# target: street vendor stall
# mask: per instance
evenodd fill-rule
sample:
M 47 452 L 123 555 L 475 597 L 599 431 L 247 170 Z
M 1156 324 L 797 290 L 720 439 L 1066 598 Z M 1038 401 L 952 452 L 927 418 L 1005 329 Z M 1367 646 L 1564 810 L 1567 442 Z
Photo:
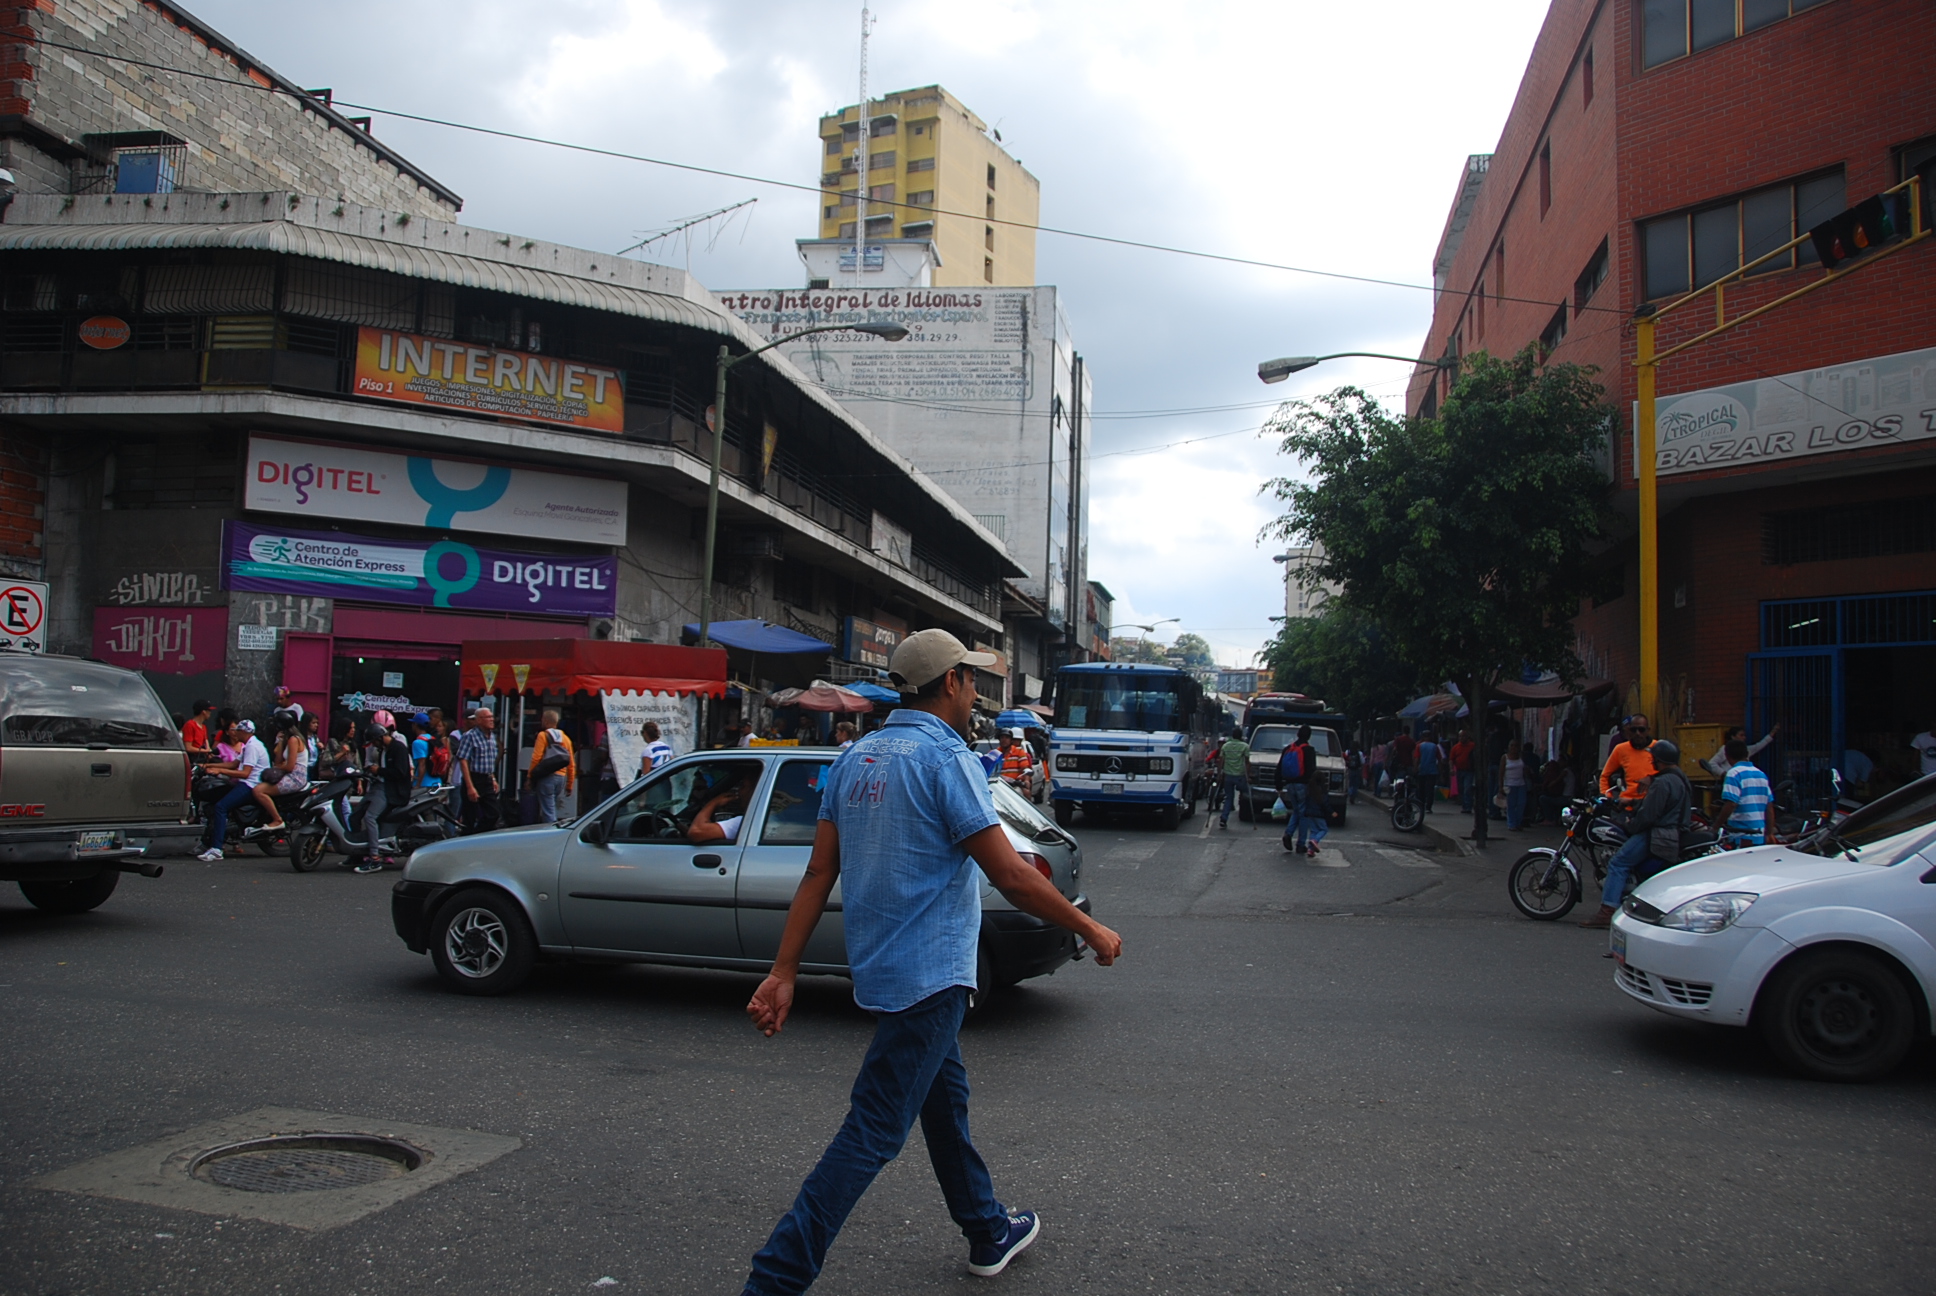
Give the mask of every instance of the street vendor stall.
M 578 769 L 606 786 L 623 785 L 637 772 L 643 752 L 642 726 L 648 719 L 659 724 L 662 738 L 681 754 L 696 749 L 699 697 L 723 698 L 726 688 L 726 651 L 683 646 L 576 639 L 471 641 L 462 645 L 460 687 L 467 701 L 491 697 L 515 701 L 515 709 L 499 706 L 501 733 L 509 767 L 500 784 L 520 791 L 543 708 L 558 709 L 562 726 L 580 754 Z M 603 751 L 603 768 L 594 769 L 586 754 Z

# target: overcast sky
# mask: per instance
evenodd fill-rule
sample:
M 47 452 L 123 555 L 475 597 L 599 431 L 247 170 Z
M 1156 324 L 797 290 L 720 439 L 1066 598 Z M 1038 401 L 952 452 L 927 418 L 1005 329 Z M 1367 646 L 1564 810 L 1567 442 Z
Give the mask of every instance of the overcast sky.
M 1044 225 L 1295 265 L 1429 285 L 1431 258 L 1466 154 L 1493 149 L 1547 0 L 1396 0 L 1370 7 L 1326 2 L 1157 4 L 1138 0 L 886 0 L 873 4 L 872 92 L 941 83 L 1002 132 L 1006 146 L 1041 180 Z M 1096 390 L 1090 572 L 1118 595 L 1118 622 L 1177 617 L 1233 663 L 1247 663 L 1282 610 L 1282 579 L 1256 534 L 1274 513 L 1257 488 L 1282 465 L 1256 434 L 1272 400 L 1353 382 L 1397 398 L 1408 371 L 1385 361 L 1336 361 L 1267 389 L 1254 376 L 1260 359 L 1358 349 L 1416 355 L 1428 322 L 1432 295 L 1041 235 L 1037 277 L 1059 287 Z M 859 6 L 841 1 L 529 0 L 187 0 L 192 11 L 287 77 L 346 100 L 812 185 L 820 174 L 817 117 L 857 98 Z M 751 218 L 666 256 L 715 289 L 803 284 L 793 239 L 816 234 L 816 195 L 504 141 L 378 116 L 378 134 L 465 197 L 465 222 L 613 252 L 682 218 L 758 196 Z M 1144 419 L 1108 415 L 1248 404 L 1256 407 Z

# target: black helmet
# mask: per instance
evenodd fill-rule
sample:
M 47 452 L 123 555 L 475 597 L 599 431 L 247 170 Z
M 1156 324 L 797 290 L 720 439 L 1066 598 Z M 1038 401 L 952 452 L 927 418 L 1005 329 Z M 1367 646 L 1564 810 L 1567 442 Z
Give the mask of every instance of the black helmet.
M 1678 765 L 1680 761 L 1680 751 L 1675 743 L 1666 739 L 1657 739 L 1650 745 L 1649 749 L 1657 766 L 1664 765 Z

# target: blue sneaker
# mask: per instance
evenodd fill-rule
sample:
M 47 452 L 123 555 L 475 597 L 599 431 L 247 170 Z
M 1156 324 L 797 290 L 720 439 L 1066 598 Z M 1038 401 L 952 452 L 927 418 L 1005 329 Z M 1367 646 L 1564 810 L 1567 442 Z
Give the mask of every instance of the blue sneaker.
M 1007 1234 L 1001 1241 L 977 1243 L 971 1249 L 968 1271 L 977 1276 L 989 1277 L 1001 1273 L 1015 1256 L 1032 1244 L 1039 1234 L 1042 1225 L 1036 1212 L 1020 1212 L 1007 1216 Z

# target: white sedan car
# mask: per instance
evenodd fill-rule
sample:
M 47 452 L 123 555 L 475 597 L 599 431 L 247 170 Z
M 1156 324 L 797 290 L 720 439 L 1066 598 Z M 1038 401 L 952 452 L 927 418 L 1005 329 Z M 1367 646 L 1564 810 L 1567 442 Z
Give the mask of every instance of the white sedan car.
M 1786 1065 L 1815 1078 L 1848 1081 L 1875 1079 L 1893 1069 L 1916 1040 L 1929 1036 L 1936 993 L 1936 775 L 1890 793 L 1795 846 L 1770 845 L 1713 855 L 1666 870 L 1640 885 L 1613 920 L 1610 934 L 1617 986 L 1631 997 L 1671 1017 L 1754 1028 Z

